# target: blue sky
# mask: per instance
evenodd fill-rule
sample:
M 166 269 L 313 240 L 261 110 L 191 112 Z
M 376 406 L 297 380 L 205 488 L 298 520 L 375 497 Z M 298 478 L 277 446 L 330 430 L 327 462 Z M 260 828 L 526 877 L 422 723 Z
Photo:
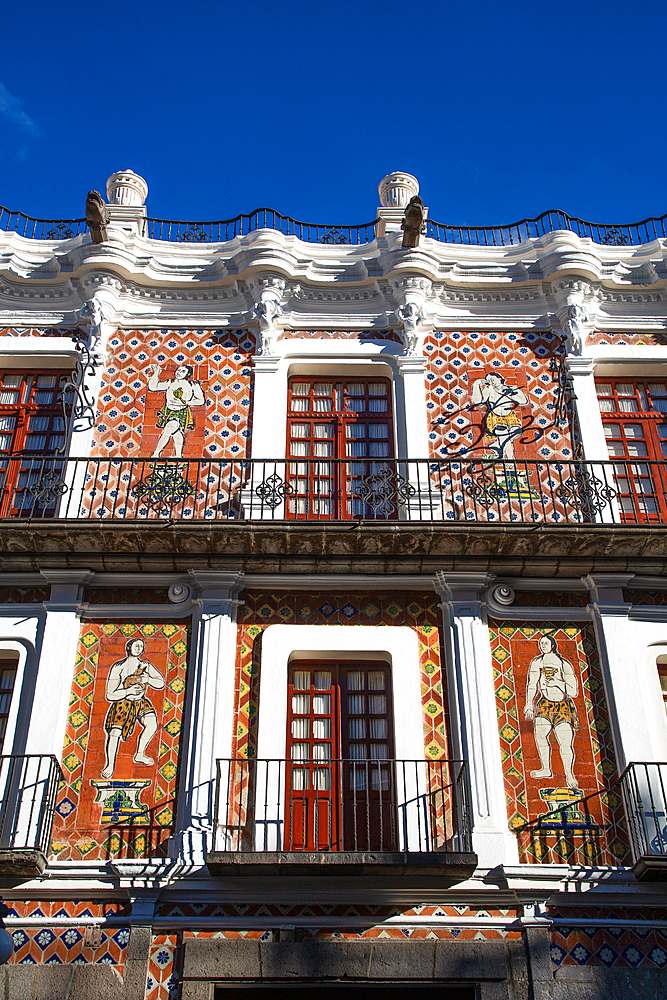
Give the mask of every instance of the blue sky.
M 588 0 L 529 4 L 508 0 L 453 0 L 294 2 L 134 2 L 129 5 L 37 2 L 3 6 L 0 72 L 0 204 L 40 217 L 81 217 L 88 188 L 104 191 L 106 179 L 114 170 L 132 168 L 149 181 L 149 216 L 212 221 L 267 206 L 304 221 L 358 223 L 375 218 L 378 180 L 393 169 L 415 173 L 432 219 L 451 224 L 506 224 L 554 207 L 597 222 L 630 222 L 667 212 L 667 140 L 664 73 L 667 4 Z

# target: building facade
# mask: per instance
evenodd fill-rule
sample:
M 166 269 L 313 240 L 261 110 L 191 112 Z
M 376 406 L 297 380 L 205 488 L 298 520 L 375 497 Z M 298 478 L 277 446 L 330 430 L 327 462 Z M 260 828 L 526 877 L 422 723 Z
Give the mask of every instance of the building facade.
M 417 988 L 439 999 L 658 996 L 667 989 L 667 891 L 667 235 L 659 218 L 634 226 L 595 226 L 555 212 L 508 228 L 459 229 L 424 220 L 413 247 L 400 226 L 419 184 L 407 173 L 383 179 L 377 218 L 363 227 L 311 226 L 265 210 L 220 223 L 176 223 L 148 217 L 146 181 L 125 170 L 110 177 L 101 225 L 0 213 L 0 767 L 0 885 L 16 950 L 0 976 L 2 997 L 218 1000 L 317 989 L 330 1000 L 371 989 L 398 996 Z

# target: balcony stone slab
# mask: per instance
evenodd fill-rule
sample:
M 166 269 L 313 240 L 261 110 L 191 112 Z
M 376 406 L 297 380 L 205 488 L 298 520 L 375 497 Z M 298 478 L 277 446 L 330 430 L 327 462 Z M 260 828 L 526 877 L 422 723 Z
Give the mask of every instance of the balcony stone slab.
M 101 572 L 187 572 L 191 569 L 220 569 L 245 573 L 413 574 L 431 577 L 434 572 L 458 570 L 547 577 L 580 576 L 599 571 L 667 575 L 667 532 L 662 525 L 632 524 L 545 525 L 462 523 L 356 523 L 159 521 L 125 523 L 78 520 L 0 521 L 0 567 L 3 572 L 38 572 L 45 565 L 54 569 L 90 569 Z
M 22 880 L 42 875 L 46 868 L 47 860 L 41 851 L 34 849 L 0 849 L 0 878 L 4 880 Z
M 477 857 L 475 853 L 439 852 L 208 852 L 207 865 L 212 875 L 247 877 L 289 877 L 320 877 L 369 876 L 376 880 L 380 878 L 403 881 L 418 878 L 438 879 L 450 884 L 466 879 L 473 874 L 477 865 Z

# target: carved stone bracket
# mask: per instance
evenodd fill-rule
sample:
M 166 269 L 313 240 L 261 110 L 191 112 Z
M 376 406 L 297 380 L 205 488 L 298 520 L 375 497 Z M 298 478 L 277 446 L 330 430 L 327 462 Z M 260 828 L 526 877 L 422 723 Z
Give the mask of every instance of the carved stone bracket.
M 257 354 L 261 356 L 275 355 L 275 345 L 282 328 L 279 321 L 283 315 L 282 301 L 285 290 L 285 283 L 283 279 L 272 276 L 268 276 L 250 284 L 250 289 L 254 299 L 254 303 L 249 324 L 250 329 L 255 329 L 258 343 Z
M 556 317 L 569 354 L 580 355 L 584 353 L 588 337 L 596 330 L 596 321 L 600 308 L 600 301 L 598 291 L 585 281 L 577 279 L 560 281 L 552 283 L 552 290 L 557 304 Z
M 398 325 L 406 356 L 417 356 L 422 354 L 424 336 L 434 326 L 426 307 L 427 300 L 432 296 L 432 285 L 430 281 L 421 277 L 407 277 L 391 283 L 393 294 L 398 306 L 393 315 Z

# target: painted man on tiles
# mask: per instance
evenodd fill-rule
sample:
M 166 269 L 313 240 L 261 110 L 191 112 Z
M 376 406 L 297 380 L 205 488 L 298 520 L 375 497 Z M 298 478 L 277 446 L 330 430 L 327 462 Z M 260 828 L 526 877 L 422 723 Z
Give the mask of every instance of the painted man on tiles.
M 522 423 L 518 408 L 528 404 L 529 400 L 525 392 L 517 386 L 508 385 L 502 375 L 496 372 L 490 372 L 483 378 L 475 381 L 472 388 L 472 407 L 485 407 L 484 422 L 484 431 L 487 444 L 499 460 L 514 460 L 514 441 L 522 432 Z
M 531 776 L 537 779 L 552 778 L 551 757 L 552 749 L 550 739 L 552 733 L 556 736 L 568 788 L 578 788 L 574 772 L 574 735 L 578 725 L 577 710 L 573 699 L 578 695 L 578 681 L 572 664 L 560 655 L 556 639 L 551 635 L 542 635 L 538 643 L 540 654 L 532 660 L 528 671 L 524 712 L 525 720 L 533 720 L 535 741 L 541 764 L 540 769 L 531 771 Z
M 153 705 L 146 695 L 148 688 L 163 689 L 166 681 L 155 666 L 148 661 L 141 658 L 145 648 L 144 639 L 134 637 L 125 644 L 126 657 L 112 665 L 107 676 L 105 695 L 110 704 L 105 721 L 106 739 L 106 765 L 101 773 L 102 778 L 108 779 L 113 776 L 120 742 L 128 740 L 132 736 L 137 722 L 141 728 L 133 759 L 135 763 L 150 766 L 155 760 L 147 754 L 148 746 L 158 730 L 157 714 Z
M 161 367 L 156 365 L 148 381 L 148 390 L 153 391 L 165 391 L 165 402 L 158 414 L 157 427 L 163 429 L 152 457 L 159 458 L 169 441 L 173 441 L 175 458 L 182 458 L 186 433 L 194 429 L 195 424 L 191 408 L 205 404 L 204 395 L 201 384 L 193 379 L 194 369 L 189 365 L 181 365 L 176 370 L 173 377 L 160 381 Z

